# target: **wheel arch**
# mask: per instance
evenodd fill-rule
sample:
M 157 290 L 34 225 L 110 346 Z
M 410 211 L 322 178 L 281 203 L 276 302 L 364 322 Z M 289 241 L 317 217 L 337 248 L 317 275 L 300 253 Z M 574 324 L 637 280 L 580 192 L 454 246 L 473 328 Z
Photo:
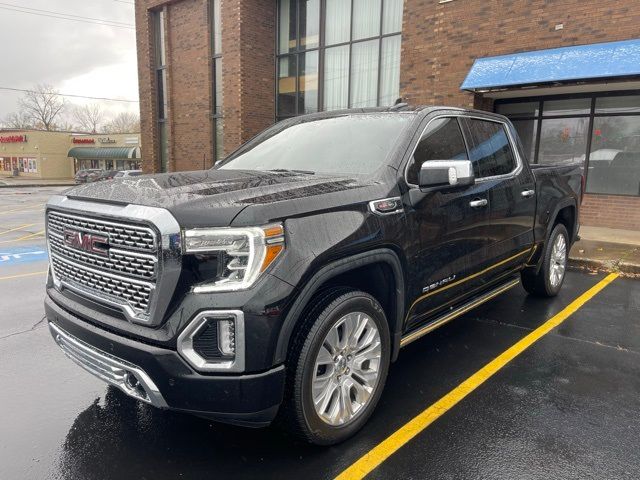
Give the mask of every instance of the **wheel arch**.
M 299 320 L 316 294 L 325 288 L 342 285 L 353 286 L 373 295 L 382 304 L 389 323 L 392 348 L 391 361 L 396 360 L 399 350 L 405 304 L 405 284 L 402 266 L 397 254 L 392 249 L 382 248 L 367 252 L 353 255 L 332 262 L 319 269 L 303 286 L 286 315 L 279 335 L 275 353 L 275 364 L 281 363 L 285 361 L 291 340 Z M 369 289 L 358 284 L 340 283 L 359 271 L 363 274 L 362 269 L 372 272 L 376 269 L 381 269 L 378 274 L 374 274 Z M 393 289 L 385 289 L 380 283 L 376 284 L 374 280 L 380 280 L 385 271 L 392 275 Z M 386 291 L 391 302 L 380 301 L 379 294 Z

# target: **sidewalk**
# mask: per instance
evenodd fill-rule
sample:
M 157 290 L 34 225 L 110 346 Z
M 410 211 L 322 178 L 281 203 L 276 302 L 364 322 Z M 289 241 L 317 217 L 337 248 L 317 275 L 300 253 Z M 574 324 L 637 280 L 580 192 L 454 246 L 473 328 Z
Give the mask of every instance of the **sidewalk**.
M 588 271 L 609 272 L 615 271 L 625 276 L 640 278 L 640 231 L 631 231 L 589 226 L 582 226 L 580 230 L 581 240 L 575 243 L 569 254 L 569 263 L 572 268 Z
M 57 186 L 71 186 L 75 185 L 74 179 L 43 179 L 20 177 L 0 177 L 0 188 L 36 187 Z

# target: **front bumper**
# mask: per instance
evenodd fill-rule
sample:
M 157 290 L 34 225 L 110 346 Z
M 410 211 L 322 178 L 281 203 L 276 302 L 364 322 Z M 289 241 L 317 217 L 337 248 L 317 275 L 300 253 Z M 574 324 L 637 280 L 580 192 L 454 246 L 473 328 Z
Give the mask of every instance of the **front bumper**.
M 248 375 L 207 375 L 196 372 L 173 350 L 147 344 L 114 334 L 90 324 L 68 312 L 55 303 L 47 296 L 45 300 L 45 310 L 53 337 L 67 355 L 93 374 L 136 398 L 159 407 L 187 412 L 221 421 L 252 426 L 263 426 L 269 424 L 275 416 L 283 397 L 285 373 L 282 365 L 264 372 Z

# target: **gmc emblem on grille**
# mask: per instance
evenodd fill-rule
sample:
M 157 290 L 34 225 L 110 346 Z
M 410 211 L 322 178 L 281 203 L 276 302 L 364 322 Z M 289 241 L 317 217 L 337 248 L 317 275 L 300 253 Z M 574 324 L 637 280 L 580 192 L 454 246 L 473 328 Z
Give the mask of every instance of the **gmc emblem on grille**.
M 64 231 L 64 243 L 74 248 L 86 251 L 86 252 L 103 256 L 108 256 L 108 238 L 103 236 L 66 229 Z

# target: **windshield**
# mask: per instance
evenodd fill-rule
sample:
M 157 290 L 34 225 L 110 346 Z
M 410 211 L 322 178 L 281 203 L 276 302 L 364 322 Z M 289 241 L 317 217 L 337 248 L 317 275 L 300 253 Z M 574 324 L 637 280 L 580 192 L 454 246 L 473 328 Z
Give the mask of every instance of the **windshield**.
M 289 127 L 277 125 L 249 143 L 234 156 L 216 168 L 224 169 L 259 170 L 291 170 L 307 172 L 361 174 L 371 173 L 383 165 L 401 134 L 414 118 L 411 114 L 400 114 L 379 113 L 375 114 L 361 114 L 326 118 L 295 124 Z

